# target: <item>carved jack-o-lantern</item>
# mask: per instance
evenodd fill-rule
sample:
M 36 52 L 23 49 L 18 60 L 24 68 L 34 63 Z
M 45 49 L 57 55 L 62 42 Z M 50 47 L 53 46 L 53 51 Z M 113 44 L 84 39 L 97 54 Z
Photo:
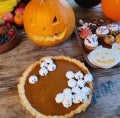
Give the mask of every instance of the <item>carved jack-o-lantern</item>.
M 25 9 L 24 14 L 24 27 L 27 34 L 33 42 L 34 42 L 39 45 L 44 46 L 52 46 L 60 43 L 64 41 L 72 34 L 74 27 L 75 23 L 75 19 L 73 10 L 72 9 L 69 5 L 65 0 L 33 0 L 29 2 Z

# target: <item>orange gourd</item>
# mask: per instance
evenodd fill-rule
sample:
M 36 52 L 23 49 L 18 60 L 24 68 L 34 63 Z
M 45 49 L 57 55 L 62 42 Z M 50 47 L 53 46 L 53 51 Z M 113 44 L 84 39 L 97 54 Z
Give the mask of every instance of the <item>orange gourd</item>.
M 120 0 L 101 0 L 101 3 L 102 9 L 105 15 L 109 18 L 116 21 L 120 21 Z
M 75 18 L 74 13 L 70 5 L 64 0 L 31 0 L 27 5 L 24 12 L 24 27 L 27 34 L 32 41 L 41 46 L 51 46 L 59 44 L 68 39 L 72 33 L 75 25 Z

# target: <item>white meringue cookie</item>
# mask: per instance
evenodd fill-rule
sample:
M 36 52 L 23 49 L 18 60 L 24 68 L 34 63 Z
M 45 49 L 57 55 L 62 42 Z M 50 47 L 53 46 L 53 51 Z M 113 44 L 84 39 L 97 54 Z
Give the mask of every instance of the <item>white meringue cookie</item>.
M 66 74 L 67 79 L 71 79 L 74 78 L 74 73 L 72 71 L 68 71 Z
M 42 76 L 46 76 L 48 74 L 48 70 L 46 68 L 42 68 L 39 70 L 39 74 Z
M 64 99 L 62 103 L 65 108 L 68 108 L 72 106 L 72 100 L 70 101 L 66 99 Z
M 71 87 L 71 88 L 76 86 L 77 85 L 77 81 L 73 79 L 69 79 L 68 82 L 68 86 Z
M 30 76 L 29 79 L 29 83 L 34 84 L 38 82 L 38 80 L 37 76 L 33 75 L 34 76 Z
M 85 93 L 81 92 L 78 94 L 74 94 L 73 104 L 74 103 L 78 103 L 87 101 L 88 98 L 87 97 Z
M 73 91 L 69 88 L 65 88 L 63 91 L 63 92 L 66 96 L 66 94 L 71 94 L 72 92 Z
M 84 80 L 87 82 L 92 82 L 93 78 L 93 76 L 89 73 L 90 74 L 86 74 L 84 77 Z
M 87 95 L 89 95 L 91 91 L 89 87 L 86 86 L 81 89 L 82 91 L 83 92 Z
M 60 93 L 56 95 L 55 99 L 56 103 L 62 103 L 64 99 L 65 96 L 64 93 Z
M 78 86 L 72 88 L 72 93 L 78 94 L 82 91 L 81 90 Z
M 83 73 L 80 71 L 79 71 L 75 73 L 75 79 L 78 79 L 76 80 L 81 79 L 83 78 Z
M 73 99 L 73 97 L 72 93 L 66 93 L 64 98 L 70 101 L 74 100 Z
M 54 61 L 50 58 L 46 58 L 44 61 L 48 64 L 54 63 L 52 62 Z
M 40 65 L 41 69 L 42 68 L 46 67 L 47 69 L 47 65 L 48 66 L 46 62 L 42 62 Z
M 82 98 L 83 97 L 79 96 L 79 94 L 74 94 L 73 104 L 74 102 L 76 104 L 82 102 Z
M 84 87 L 86 83 L 85 80 L 79 79 L 77 83 L 78 86 L 80 87 Z
M 50 63 L 47 67 L 48 70 L 50 71 L 54 71 L 56 69 L 56 65 L 54 63 Z

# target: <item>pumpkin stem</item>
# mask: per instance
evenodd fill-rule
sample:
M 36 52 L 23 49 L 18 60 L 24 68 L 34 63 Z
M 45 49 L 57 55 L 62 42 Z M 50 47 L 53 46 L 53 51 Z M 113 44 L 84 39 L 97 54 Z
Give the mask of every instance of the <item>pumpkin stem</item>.
M 41 0 L 41 4 L 42 3 L 47 0 Z

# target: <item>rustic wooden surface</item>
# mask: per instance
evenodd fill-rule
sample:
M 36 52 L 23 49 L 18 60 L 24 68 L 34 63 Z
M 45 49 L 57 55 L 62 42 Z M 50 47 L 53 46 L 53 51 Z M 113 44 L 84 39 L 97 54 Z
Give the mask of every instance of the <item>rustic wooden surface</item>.
M 18 31 L 19 37 L 18 36 L 19 41 L 18 45 L 13 49 L 3 54 L 0 54 L 0 118 L 33 118 L 20 104 L 17 89 L 18 78 L 22 75 L 23 71 L 32 63 L 44 56 L 49 55 L 64 55 L 72 57 L 78 59 L 83 62 L 85 62 L 83 55 L 79 47 L 75 38 L 74 34 L 66 41 L 63 43 L 57 46 L 49 47 L 41 47 L 37 46 L 30 41 L 23 30 Z M 95 91 L 91 105 L 89 107 L 86 112 L 77 115 L 76 114 L 74 118 L 120 118 L 120 64 L 115 67 L 110 69 L 93 69 L 88 66 L 88 67 L 93 75 L 94 79 L 94 87 Z M 72 0 L 68 0 L 68 1 L 74 9 L 76 17 L 76 22 L 79 18 L 94 17 L 103 17 L 103 14 L 100 5 L 88 10 L 80 7 Z

